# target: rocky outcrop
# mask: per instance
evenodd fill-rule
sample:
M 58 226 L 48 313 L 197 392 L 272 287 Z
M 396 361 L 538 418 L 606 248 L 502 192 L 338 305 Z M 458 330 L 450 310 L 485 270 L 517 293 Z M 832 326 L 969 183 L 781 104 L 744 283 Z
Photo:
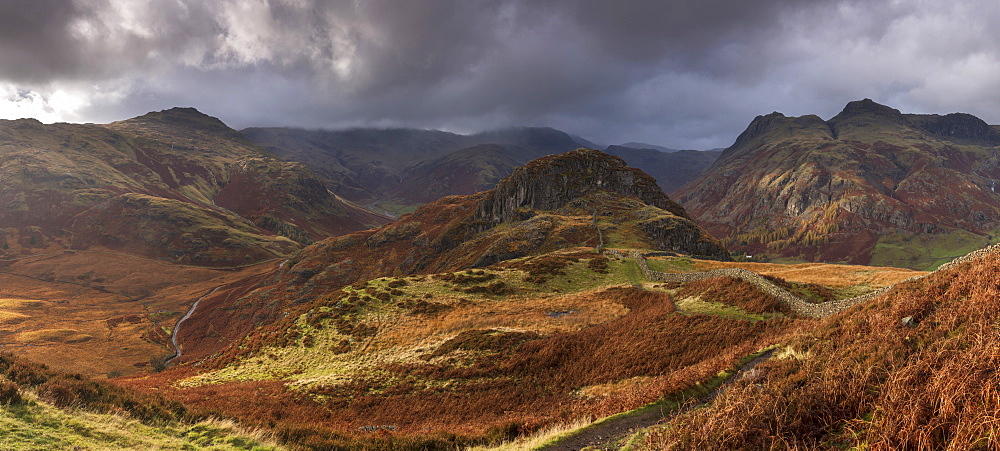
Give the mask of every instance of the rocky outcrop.
M 687 217 L 659 188 L 651 178 L 640 171 L 626 167 L 621 159 L 593 150 L 577 150 L 532 161 L 503 181 L 497 189 L 466 196 L 448 196 L 426 205 L 382 228 L 320 241 L 303 250 L 282 276 L 288 284 L 300 286 L 302 299 L 361 280 L 391 275 L 428 274 L 486 266 L 506 260 L 576 247 L 629 246 L 652 250 L 666 251 L 719 260 L 729 260 L 730 256 L 724 246 Z
M 482 219 L 493 225 L 509 221 L 514 218 L 518 209 L 525 208 L 537 210 L 555 210 L 593 190 L 601 190 L 639 199 L 646 204 L 660 208 L 678 216 L 688 218 L 682 207 L 669 199 L 657 185 L 655 180 L 640 170 L 628 167 L 623 159 L 592 149 L 578 149 L 578 150 L 536 159 L 516 169 L 513 174 L 502 180 L 482 202 L 476 214 L 478 219 Z
M 656 249 L 683 253 L 698 257 L 724 261 L 729 261 L 731 257 L 725 247 L 690 220 L 674 216 L 662 216 L 637 223 L 639 228 L 645 233 Z
M 930 134 L 943 139 L 958 141 L 964 144 L 995 146 L 1000 145 L 1000 133 L 981 119 L 970 114 L 960 113 L 954 113 L 946 115 L 905 115 L 908 121 L 918 128 Z

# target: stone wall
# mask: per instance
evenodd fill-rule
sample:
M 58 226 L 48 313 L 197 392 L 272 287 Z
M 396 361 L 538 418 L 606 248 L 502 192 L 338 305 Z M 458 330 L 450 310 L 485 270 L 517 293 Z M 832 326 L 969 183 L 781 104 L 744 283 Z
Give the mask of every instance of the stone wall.
M 810 303 L 768 280 L 756 273 L 742 268 L 730 268 L 691 273 L 667 273 L 651 270 L 646 260 L 646 254 L 633 250 L 627 255 L 636 261 L 646 279 L 657 282 L 676 283 L 685 283 L 719 277 L 731 277 L 746 281 L 779 300 L 797 314 L 802 316 L 819 318 L 834 314 L 873 299 L 891 289 L 896 285 L 919 279 L 927 276 L 918 276 L 907 279 L 896 284 L 881 288 L 864 295 L 821 303 Z M 962 263 L 975 260 L 990 254 L 1000 253 L 1000 243 L 972 252 L 940 267 L 936 272 L 950 269 Z M 620 250 L 606 248 L 605 253 L 621 259 L 628 258 Z

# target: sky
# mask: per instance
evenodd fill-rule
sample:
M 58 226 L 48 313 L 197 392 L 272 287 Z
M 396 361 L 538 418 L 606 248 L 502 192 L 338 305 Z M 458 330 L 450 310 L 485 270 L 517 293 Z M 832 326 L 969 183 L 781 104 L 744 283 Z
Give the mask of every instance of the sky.
M 0 119 L 31 117 L 47 122 L 111 122 L 177 106 L 192 106 L 238 129 L 253 126 L 285 126 L 335 129 L 353 127 L 416 127 L 466 133 L 512 126 L 550 126 L 606 145 L 636 141 L 676 148 L 706 149 L 729 146 L 755 116 L 776 111 L 792 116 L 815 114 L 828 120 L 850 101 L 868 98 L 909 113 L 972 113 L 992 124 L 1000 124 L 1000 10 L 995 0 L 613 0 L 3 0 L 0 4 Z

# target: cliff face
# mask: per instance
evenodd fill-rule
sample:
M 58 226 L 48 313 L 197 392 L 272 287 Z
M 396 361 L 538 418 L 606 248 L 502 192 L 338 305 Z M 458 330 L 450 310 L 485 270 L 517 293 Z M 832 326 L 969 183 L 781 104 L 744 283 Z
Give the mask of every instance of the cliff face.
M 786 117 L 778 113 L 758 117 L 711 168 L 673 195 L 695 219 L 734 250 L 814 260 L 900 266 L 925 269 L 974 248 L 984 246 L 1000 225 L 1000 200 L 994 179 L 1000 178 L 1000 161 L 993 143 L 1000 143 L 995 128 L 968 114 L 908 115 L 866 99 L 848 104 L 841 113 L 826 122 L 816 116 Z

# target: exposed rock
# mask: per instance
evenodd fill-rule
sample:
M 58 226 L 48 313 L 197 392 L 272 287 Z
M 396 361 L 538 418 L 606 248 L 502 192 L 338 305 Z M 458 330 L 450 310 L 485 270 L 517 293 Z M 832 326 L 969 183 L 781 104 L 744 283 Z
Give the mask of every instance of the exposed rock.
M 682 207 L 669 199 L 657 185 L 655 180 L 640 170 L 628 167 L 623 159 L 590 149 L 579 149 L 534 160 L 518 168 L 509 176 L 500 182 L 481 203 L 477 212 L 477 218 L 485 219 L 494 225 L 511 220 L 519 208 L 525 207 L 538 210 L 555 210 L 594 189 L 598 189 L 640 199 L 645 203 L 665 210 L 682 217 L 688 217 Z
M 970 114 L 960 113 L 953 113 L 946 115 L 906 115 L 907 119 L 918 128 L 937 137 L 960 141 L 964 143 L 993 146 L 1000 145 L 1000 133 L 981 119 Z

